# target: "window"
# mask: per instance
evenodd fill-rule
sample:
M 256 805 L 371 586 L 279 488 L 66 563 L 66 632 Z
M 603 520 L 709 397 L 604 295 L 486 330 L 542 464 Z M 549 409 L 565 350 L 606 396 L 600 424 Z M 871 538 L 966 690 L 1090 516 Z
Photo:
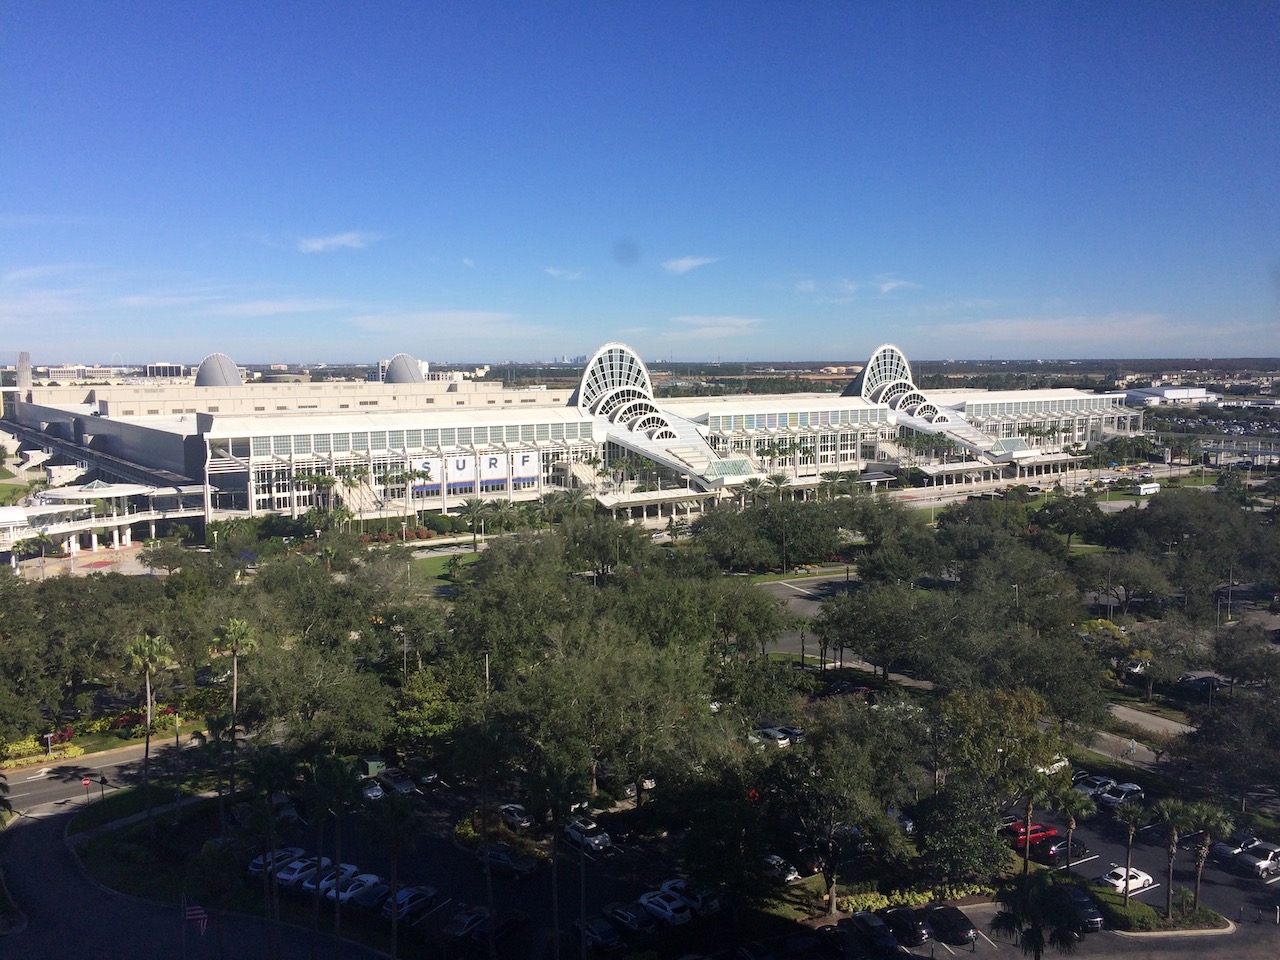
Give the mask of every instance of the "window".
M 438 429 L 425 429 L 423 432 L 423 446 L 428 447 L 435 447 L 439 445 L 440 441 Z
M 368 432 L 354 432 L 350 435 L 351 451 L 369 451 Z
M 508 425 L 505 429 L 505 440 L 508 442 L 518 442 L 520 439 L 520 427 L 517 425 Z
M 456 443 L 456 428 L 441 428 L 440 433 L 440 444 L 443 446 L 454 446 Z
M 387 435 L 386 431 L 374 431 L 369 433 L 369 449 L 374 450 L 387 450 Z
M 332 448 L 333 452 L 348 452 L 351 448 L 351 439 L 350 434 L 344 433 L 332 434 Z
M 310 454 L 312 450 L 311 444 L 312 440 L 311 435 L 295 435 L 293 438 L 293 448 L 295 453 L 302 454 Z
M 291 436 L 274 436 L 272 439 L 272 454 L 279 456 L 289 456 L 292 452 Z
M 313 436 L 313 449 L 316 454 L 326 454 L 330 452 L 330 448 L 331 438 L 329 434 L 319 434 Z
M 423 444 L 422 432 L 419 428 L 414 430 L 409 430 L 404 432 L 404 446 L 411 449 L 416 449 L 421 448 Z
M 462 428 L 457 428 L 457 443 L 460 445 L 470 445 L 472 442 L 472 428 L 464 427 Z
M 268 437 L 258 437 L 256 436 L 252 438 L 252 454 L 255 456 L 266 456 L 270 454 L 271 450 L 271 439 Z
M 520 426 L 520 440 L 524 442 L 532 442 L 535 438 L 535 432 L 533 424 L 524 424 Z
M 386 433 L 385 449 L 394 450 L 400 450 L 404 448 L 405 444 L 405 431 L 398 430 L 396 431 L 390 431 Z
M 536 440 L 545 441 L 550 439 L 550 425 L 545 423 L 536 424 Z

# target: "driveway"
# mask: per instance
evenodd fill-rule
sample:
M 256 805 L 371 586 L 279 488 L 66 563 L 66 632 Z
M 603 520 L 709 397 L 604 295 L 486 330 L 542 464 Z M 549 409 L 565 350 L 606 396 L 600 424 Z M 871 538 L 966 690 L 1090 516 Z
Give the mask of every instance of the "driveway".
M 202 960 L 224 957 L 254 959 L 267 957 L 266 923 L 260 919 L 230 913 L 211 923 L 202 937 L 194 923 L 182 923 L 177 906 L 161 905 L 109 892 L 89 880 L 62 839 L 72 808 L 52 803 L 23 813 L 0 837 L 4 875 L 11 897 L 27 918 L 25 930 L 0 938 L 0 958 L 58 960 Z M 309 931 L 282 926 L 280 960 L 309 960 L 311 955 Z M 344 945 L 340 956 L 356 960 L 372 960 L 385 955 L 348 943 Z M 333 940 L 324 937 L 319 954 L 333 956 Z

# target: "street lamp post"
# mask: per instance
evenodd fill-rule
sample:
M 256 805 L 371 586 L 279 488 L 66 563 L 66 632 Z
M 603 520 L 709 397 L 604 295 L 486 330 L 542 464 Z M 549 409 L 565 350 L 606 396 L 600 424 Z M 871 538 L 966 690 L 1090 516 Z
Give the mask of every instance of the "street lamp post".
M 401 521 L 402 531 L 402 543 L 407 543 L 407 521 Z

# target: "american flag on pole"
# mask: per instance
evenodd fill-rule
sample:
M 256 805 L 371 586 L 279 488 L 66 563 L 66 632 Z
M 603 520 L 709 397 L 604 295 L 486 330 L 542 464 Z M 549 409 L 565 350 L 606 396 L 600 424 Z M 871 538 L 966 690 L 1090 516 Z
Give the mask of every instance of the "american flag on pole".
M 209 919 L 209 914 L 204 908 L 198 905 L 188 902 L 184 894 L 182 900 L 182 905 L 184 921 L 194 921 L 203 937 L 205 933 Z

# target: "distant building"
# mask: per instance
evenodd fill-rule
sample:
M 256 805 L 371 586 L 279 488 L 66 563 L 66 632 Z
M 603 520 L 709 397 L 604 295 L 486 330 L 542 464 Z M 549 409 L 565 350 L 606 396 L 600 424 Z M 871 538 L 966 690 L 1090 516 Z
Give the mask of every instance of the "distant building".
M 186 367 L 181 364 L 162 362 L 149 363 L 144 366 L 142 373 L 148 379 L 165 379 L 180 378 L 186 375 Z
M 1190 405 L 1199 405 L 1216 402 L 1221 399 L 1221 395 L 1210 393 L 1203 387 L 1168 385 L 1126 390 L 1126 403 L 1130 406 Z
M 630 346 L 609 342 L 589 358 L 576 389 L 510 388 L 496 381 L 424 376 L 422 363 L 403 353 L 382 364 L 378 381 L 246 382 L 241 370 L 224 354 L 209 355 L 188 382 L 21 388 L 6 412 L 25 442 L 86 465 L 101 479 L 176 489 L 203 500 L 205 519 L 271 513 L 297 517 L 338 500 L 357 516 L 396 516 L 457 510 L 468 497 L 527 502 L 567 488 L 580 488 L 618 517 L 655 522 L 700 511 L 709 502 L 742 497 L 746 482 L 782 472 L 798 496 L 810 496 L 834 474 L 920 471 L 932 485 L 956 485 L 982 480 L 1061 476 L 1084 446 L 1141 430 L 1142 412 L 1125 406 L 1126 395 L 1066 389 L 921 391 L 901 350 L 885 343 L 839 397 L 829 393 L 656 398 L 648 368 Z

